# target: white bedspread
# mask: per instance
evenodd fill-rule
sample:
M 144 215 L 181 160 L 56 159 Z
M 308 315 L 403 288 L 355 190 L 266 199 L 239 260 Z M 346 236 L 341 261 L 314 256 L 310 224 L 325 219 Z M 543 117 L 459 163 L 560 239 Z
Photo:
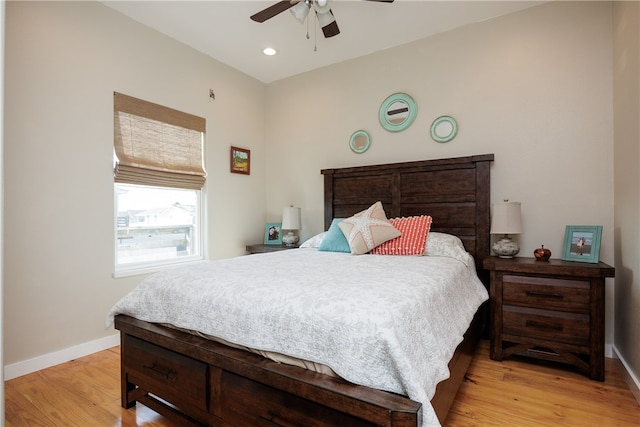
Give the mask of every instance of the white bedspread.
M 126 314 L 145 321 L 164 323 L 218 337 L 236 344 L 257 349 L 276 352 L 327 365 L 343 378 L 353 383 L 402 394 L 423 404 L 424 426 L 440 425 L 430 404 L 438 383 L 449 376 L 447 365 L 480 304 L 488 298 L 487 292 L 477 277 L 470 255 L 468 265 L 452 258 L 423 256 L 352 255 L 343 253 L 321 252 L 314 249 L 298 249 L 232 258 L 172 269 L 151 275 L 114 306 L 108 315 L 107 326 L 112 325 L 115 314 Z

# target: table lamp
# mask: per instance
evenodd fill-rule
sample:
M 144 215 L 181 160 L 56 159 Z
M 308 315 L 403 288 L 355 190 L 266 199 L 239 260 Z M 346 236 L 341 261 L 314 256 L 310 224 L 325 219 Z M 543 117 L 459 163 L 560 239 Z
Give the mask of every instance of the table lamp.
M 521 214 L 521 202 L 510 202 L 506 199 L 503 203 L 494 203 L 493 208 L 491 227 L 490 234 L 503 234 L 502 238 L 494 243 L 492 247 L 493 252 L 500 258 L 512 258 L 517 255 L 520 249 L 518 244 L 509 237 L 510 234 L 523 234 Z
M 288 232 L 284 234 L 282 240 L 285 246 L 292 247 L 296 246 L 299 241 L 299 237 L 296 233 L 301 229 L 301 209 L 292 206 L 283 208 L 282 223 L 282 227 L 283 233 L 286 229 Z

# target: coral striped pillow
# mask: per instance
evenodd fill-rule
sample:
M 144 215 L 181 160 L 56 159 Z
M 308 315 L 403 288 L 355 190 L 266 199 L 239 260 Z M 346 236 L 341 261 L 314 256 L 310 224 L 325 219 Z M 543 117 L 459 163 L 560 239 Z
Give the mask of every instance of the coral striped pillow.
M 426 215 L 421 216 L 407 217 L 389 219 L 392 225 L 401 232 L 401 236 L 386 242 L 378 246 L 371 251 L 372 254 L 385 255 L 423 255 L 426 248 L 426 243 L 433 217 Z

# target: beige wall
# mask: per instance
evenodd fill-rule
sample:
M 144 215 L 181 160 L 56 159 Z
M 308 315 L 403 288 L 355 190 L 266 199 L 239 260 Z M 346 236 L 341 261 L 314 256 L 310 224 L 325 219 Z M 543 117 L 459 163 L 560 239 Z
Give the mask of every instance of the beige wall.
M 265 86 L 100 5 L 88 3 L 7 3 L 7 38 L 5 130 L 6 190 L 5 213 L 5 362 L 10 364 L 114 333 L 103 329 L 104 316 L 113 302 L 136 284 L 140 277 L 113 280 L 113 203 L 111 169 L 111 93 L 115 90 L 206 117 L 208 127 L 207 146 L 210 258 L 241 255 L 245 243 L 261 241 L 264 221 L 279 221 L 282 207 L 291 204 L 302 207 L 304 239 L 322 230 L 322 168 L 492 153 L 497 156 L 492 171 L 492 201 L 506 198 L 522 202 L 525 233 L 518 237 L 525 257 L 542 243 L 559 258 L 566 224 L 600 224 L 604 226 L 601 260 L 614 264 L 614 178 L 612 6 L 607 2 L 557 2 L 477 24 Z M 393 92 L 408 92 L 418 103 L 417 121 L 403 133 L 388 133 L 379 126 L 377 117 L 379 104 Z M 459 123 L 458 137 L 444 145 L 429 138 L 430 124 L 440 115 L 452 115 Z M 228 174 L 228 149 L 231 144 L 252 149 L 252 176 Z M 371 132 L 372 147 L 358 156 L 347 147 L 350 134 L 360 128 Z M 613 280 L 607 280 L 607 342 L 613 343 Z M 66 151 L 83 160 L 69 165 L 72 174 L 60 173 Z M 216 102 L 209 102 L 208 88 L 216 90 Z
M 640 4 L 636 2 L 615 2 L 613 10 L 613 26 L 614 53 L 613 57 L 614 77 L 614 115 L 615 215 L 615 232 L 616 240 L 615 263 L 616 270 L 615 303 L 615 345 L 619 354 L 631 370 L 636 373 L 636 382 L 640 373 L 640 262 L 640 97 Z M 640 393 L 636 390 L 636 397 L 640 402 Z
M 496 154 L 492 172 L 492 202 L 506 198 L 522 202 L 524 234 L 520 236 L 521 256 L 532 256 L 533 250 L 543 244 L 557 257 L 561 257 L 565 225 L 604 225 L 601 260 L 614 264 L 613 191 L 612 20 L 611 4 L 594 2 L 557 2 L 455 30 L 372 55 L 270 84 L 268 88 L 267 131 L 267 214 L 274 219 L 283 205 L 291 203 L 302 208 L 304 238 L 322 230 L 322 178 L 319 171 L 324 168 L 491 153 Z M 388 133 L 378 123 L 378 108 L 385 98 L 395 92 L 407 92 L 418 104 L 418 115 L 414 124 L 402 133 Z M 452 115 L 459 124 L 459 135 L 449 143 L 437 143 L 430 139 L 430 124 L 440 115 Z M 372 136 L 372 147 L 364 154 L 352 154 L 348 145 L 350 134 L 359 129 L 367 130 Z M 606 340 L 613 341 L 613 280 L 608 279 Z
M 97 2 L 8 2 L 6 7 L 5 188 L 4 354 L 7 365 L 114 334 L 113 329 L 104 330 L 105 315 L 113 303 L 140 281 L 140 276 L 113 280 L 114 255 L 114 205 L 112 167 L 113 133 L 113 91 L 120 92 L 207 118 L 206 161 L 209 175 L 207 184 L 209 249 L 211 259 L 244 254 L 244 244 L 253 241 L 264 225 L 264 145 L 265 85 L 127 18 Z M 229 174 L 229 146 L 236 145 L 253 150 L 252 176 Z M 215 90 L 216 100 L 210 102 L 209 89 Z
M 4 119 L 4 41 L 5 37 L 4 32 L 0 32 L 0 82 L 3 82 L 0 85 L 0 234 L 3 230 L 3 202 L 4 198 L 3 194 L 4 182 L 4 163 L 3 158 L 4 148 Z M 4 244 L 0 238 L 0 294 L 2 293 L 3 287 L 3 270 Z M 4 390 L 4 386 L 0 386 L 0 419 L 5 420 Z M 0 3 L 0 26 L 4 27 L 5 19 L 5 2 Z M 3 357 L 3 342 L 0 341 L 0 367 L 4 366 Z M 0 304 L 0 331 L 3 329 L 3 309 Z M 0 370 L 0 384 L 4 385 L 4 370 Z M 3 335 L 0 333 L 0 337 Z

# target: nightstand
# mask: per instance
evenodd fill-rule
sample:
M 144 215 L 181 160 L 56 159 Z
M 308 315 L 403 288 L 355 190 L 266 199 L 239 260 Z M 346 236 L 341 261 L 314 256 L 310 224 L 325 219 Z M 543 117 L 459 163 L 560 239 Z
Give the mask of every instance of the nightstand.
M 533 258 L 518 258 L 506 259 L 491 257 L 484 260 L 483 267 L 490 272 L 490 358 L 497 361 L 514 354 L 570 364 L 594 380 L 604 381 L 605 277 L 614 277 L 614 268 L 602 262 L 596 264 L 573 262 L 551 259 L 547 262 L 537 261 Z
M 269 252 L 273 252 L 297 248 L 297 246 L 293 247 L 289 247 L 284 245 L 274 245 L 256 244 L 246 246 L 246 251 L 251 254 L 264 253 Z

